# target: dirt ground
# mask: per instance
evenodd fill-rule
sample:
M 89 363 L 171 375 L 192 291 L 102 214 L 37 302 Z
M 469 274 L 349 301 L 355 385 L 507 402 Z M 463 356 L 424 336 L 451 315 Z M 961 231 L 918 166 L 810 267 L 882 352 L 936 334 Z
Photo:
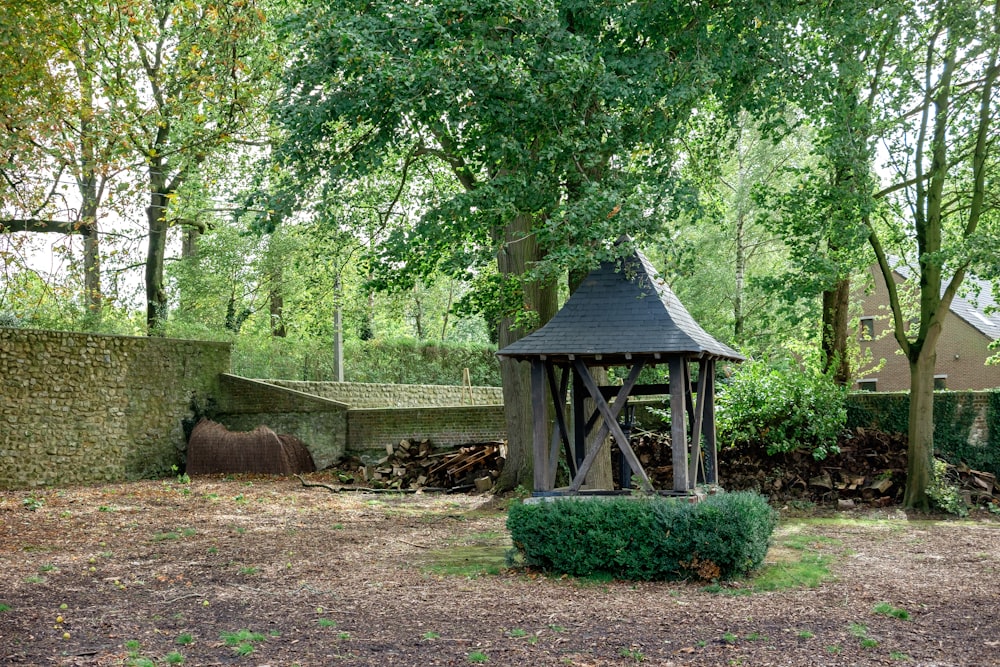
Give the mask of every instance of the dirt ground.
M 501 556 L 508 543 L 503 506 L 489 495 L 366 495 L 305 488 L 294 478 L 197 478 L 189 484 L 173 480 L 30 492 L 0 492 L 0 665 L 245 665 L 249 666 L 402 665 L 757 665 L 1000 665 L 999 526 L 987 517 L 964 521 L 908 520 L 899 510 L 819 519 L 783 518 L 768 558 L 772 570 L 797 560 L 828 568 L 831 577 L 819 584 L 737 596 L 741 589 L 706 590 L 703 583 L 641 583 L 563 578 L 503 567 Z

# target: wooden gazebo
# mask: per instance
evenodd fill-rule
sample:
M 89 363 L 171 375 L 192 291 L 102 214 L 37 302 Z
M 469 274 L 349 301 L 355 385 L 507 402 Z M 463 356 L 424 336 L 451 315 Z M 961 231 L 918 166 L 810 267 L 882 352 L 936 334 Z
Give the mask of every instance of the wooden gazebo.
M 670 394 L 673 488 L 660 493 L 688 495 L 700 484 L 718 484 L 714 407 L 714 383 L 716 360 L 744 360 L 738 352 L 714 339 L 697 324 L 644 256 L 638 251 L 615 262 L 606 262 L 590 273 L 555 316 L 545 326 L 499 351 L 497 355 L 530 362 L 533 418 L 534 496 L 553 496 L 605 492 L 611 490 L 580 490 L 588 473 L 610 432 L 631 472 L 637 475 L 644 491 L 656 492 L 619 422 L 630 396 Z M 628 375 L 621 386 L 599 386 L 591 374 L 590 368 L 628 366 Z M 669 384 L 637 385 L 637 380 L 644 367 L 668 364 Z M 565 452 L 572 479 L 568 487 L 554 490 L 560 448 Z M 598 444 L 587 453 L 585 443 L 600 417 L 604 417 L 595 439 Z M 565 410 L 571 378 L 573 382 L 571 412 L 573 420 L 572 435 Z M 691 383 L 690 363 L 698 362 L 698 382 Z M 549 434 L 548 406 L 555 407 L 554 426 Z M 596 408 L 586 415 L 585 398 L 591 398 Z

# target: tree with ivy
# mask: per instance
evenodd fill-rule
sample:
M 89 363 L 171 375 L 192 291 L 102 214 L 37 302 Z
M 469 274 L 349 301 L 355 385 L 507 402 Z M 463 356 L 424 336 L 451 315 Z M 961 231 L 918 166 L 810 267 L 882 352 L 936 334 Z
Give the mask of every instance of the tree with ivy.
M 277 117 L 286 135 L 281 158 L 303 181 L 341 190 L 370 171 L 391 167 L 403 182 L 431 163 L 448 172 L 457 186 L 444 193 L 426 188 L 427 206 L 390 237 L 382 252 L 389 279 L 404 286 L 436 270 L 467 277 L 489 261 L 497 265 L 494 300 L 501 302 L 499 345 L 504 346 L 548 321 L 557 306 L 557 277 L 568 269 L 584 270 L 627 249 L 612 243 L 625 231 L 637 236 L 658 227 L 660 219 L 650 214 L 672 198 L 673 135 L 694 104 L 710 90 L 729 103 L 758 91 L 754 82 L 774 64 L 760 56 L 775 44 L 775 32 L 782 29 L 785 3 L 677 4 L 669 2 L 612 4 L 571 1 L 502 0 L 498 2 L 444 0 L 415 4 L 379 1 L 309 2 L 286 24 L 286 34 L 298 38 Z M 505 361 L 502 370 L 511 454 L 500 487 L 511 487 L 531 478 L 527 371 Z

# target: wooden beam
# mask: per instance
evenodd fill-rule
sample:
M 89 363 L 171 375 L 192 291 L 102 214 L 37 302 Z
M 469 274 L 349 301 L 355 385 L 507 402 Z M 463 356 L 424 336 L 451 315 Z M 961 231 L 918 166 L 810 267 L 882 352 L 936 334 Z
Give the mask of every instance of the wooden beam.
M 671 397 L 670 403 L 671 425 L 673 481 L 673 490 L 677 492 L 685 492 L 689 491 L 687 431 L 685 424 L 684 370 L 686 365 L 686 359 L 675 355 L 669 358 L 669 382 Z
M 569 432 L 565 417 L 565 410 L 569 376 L 571 372 L 570 368 L 565 368 L 560 381 L 557 386 L 555 375 L 555 366 L 551 363 L 546 363 L 546 372 L 550 391 L 552 396 L 556 419 L 553 428 L 553 434 L 550 449 L 549 472 L 554 476 L 557 469 L 559 443 L 563 445 L 568 465 L 572 475 L 576 474 L 577 466 L 569 436 Z
M 618 415 L 625 405 L 626 400 L 644 365 L 643 360 L 636 364 L 621 387 L 612 408 L 601 394 L 598 386 L 583 361 L 577 361 L 574 366 L 577 375 L 586 387 L 604 419 L 598 434 L 595 447 L 589 452 L 570 486 L 570 491 L 575 492 L 580 488 L 599 451 L 603 448 L 606 435 L 609 431 L 617 442 L 622 453 L 635 473 L 639 475 L 642 488 L 651 494 L 654 490 L 649 478 L 617 422 Z
M 534 491 L 547 491 L 552 489 L 548 467 L 547 444 L 547 399 L 545 393 L 545 371 L 543 362 L 536 359 L 531 361 L 530 377 L 533 424 L 533 450 L 534 454 L 533 473 Z
M 705 468 L 701 464 L 702 460 L 701 453 L 701 431 L 703 427 L 703 419 L 705 411 L 705 391 L 707 384 L 704 379 L 708 362 L 704 359 L 699 361 L 699 378 L 697 395 L 692 418 L 689 472 L 690 483 L 695 487 L 698 482 L 698 471 L 701 466 L 703 478 L 707 482 L 707 476 Z

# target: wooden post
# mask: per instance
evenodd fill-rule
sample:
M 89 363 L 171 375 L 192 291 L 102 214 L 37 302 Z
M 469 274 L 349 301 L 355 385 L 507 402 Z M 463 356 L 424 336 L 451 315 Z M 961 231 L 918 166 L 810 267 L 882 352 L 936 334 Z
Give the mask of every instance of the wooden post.
M 569 377 L 572 372 L 570 368 L 564 368 L 561 378 L 557 385 L 555 374 L 555 365 L 551 362 L 547 362 L 545 367 L 549 385 L 549 389 L 552 396 L 556 419 L 553 429 L 552 440 L 550 452 L 550 472 L 554 475 L 556 470 L 558 458 L 558 444 L 560 440 L 564 447 L 567 464 L 571 476 L 575 476 L 577 469 L 577 463 L 569 437 L 569 430 L 566 422 L 565 411 Z
M 673 479 L 673 491 L 687 493 L 689 488 L 688 473 L 688 452 L 687 431 L 685 423 L 684 367 L 687 363 L 685 359 L 678 355 L 671 355 L 669 359 L 669 376 Z
M 534 456 L 533 469 L 534 491 L 549 491 L 552 487 L 551 476 L 549 472 L 547 449 L 547 402 L 545 382 L 545 369 L 542 360 L 532 359 L 530 372 L 533 425 L 533 452 Z
M 715 417 L 714 413 L 715 407 L 714 401 L 715 397 L 715 359 L 703 361 L 704 366 L 698 377 L 704 378 L 705 389 L 704 393 L 706 405 L 703 414 L 702 433 L 706 451 L 705 472 L 705 480 L 707 484 L 718 485 L 718 462 Z

